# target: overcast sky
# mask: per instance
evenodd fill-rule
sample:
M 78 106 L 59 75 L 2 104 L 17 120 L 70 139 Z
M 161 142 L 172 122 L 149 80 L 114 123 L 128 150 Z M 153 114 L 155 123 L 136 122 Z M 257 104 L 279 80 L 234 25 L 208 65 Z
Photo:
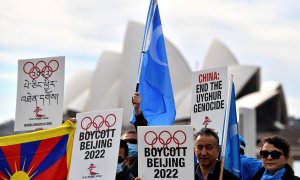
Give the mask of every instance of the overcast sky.
M 202 64 L 208 49 L 213 39 L 218 39 L 228 47 L 238 60 L 240 64 L 261 66 L 261 82 L 273 80 L 282 83 L 288 105 L 289 115 L 300 117 L 300 58 L 300 0 L 211 0 L 158 0 L 164 36 L 174 44 L 186 59 L 192 69 Z M 106 50 L 121 52 L 127 23 L 131 20 L 145 24 L 149 0 L 41 0 L 10 0 L 0 2 L 0 123 L 15 116 L 16 93 L 17 87 L 17 65 L 18 59 L 58 56 L 66 56 L 66 80 L 70 73 L 79 69 L 88 69 L 93 70 L 102 52 Z

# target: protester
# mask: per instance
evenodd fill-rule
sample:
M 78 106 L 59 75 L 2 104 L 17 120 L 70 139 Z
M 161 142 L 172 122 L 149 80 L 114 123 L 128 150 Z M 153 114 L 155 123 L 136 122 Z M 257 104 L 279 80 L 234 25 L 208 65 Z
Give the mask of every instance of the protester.
M 148 122 L 144 116 L 140 107 L 141 99 L 139 92 L 135 92 L 132 98 L 132 103 L 134 108 L 136 121 L 135 120 L 134 125 L 137 131 L 137 126 L 147 126 L 148 124 Z
M 125 140 L 127 143 L 129 149 L 128 162 L 128 171 L 130 171 L 130 173 L 136 177 L 138 176 L 138 158 L 137 154 L 138 154 L 137 148 L 138 150 L 137 143 L 137 127 L 140 126 L 147 126 L 148 124 L 148 122 L 144 116 L 140 107 L 141 99 L 139 92 L 135 92 L 133 95 L 132 100 L 132 104 L 134 108 L 136 122 L 135 120 L 134 124 L 136 131 L 132 131 L 126 132 L 122 135 L 121 139 Z
M 265 180 L 269 179 L 284 180 L 299 180 L 300 178 L 294 175 L 294 172 L 287 162 L 290 156 L 290 146 L 285 139 L 279 136 L 273 136 L 265 139 L 260 151 L 260 156 L 263 163 L 263 166 L 256 174 L 252 179 L 255 180 L 261 180 L 259 179 Z
M 125 132 L 122 136 L 121 139 L 127 142 L 128 148 L 128 159 L 127 163 L 128 167 L 128 171 L 130 171 L 132 175 L 136 176 L 134 177 L 138 176 L 138 154 L 137 139 L 137 135 L 135 131 L 127 131 L 129 132 Z
M 128 146 L 126 141 L 122 140 L 120 140 L 119 154 L 118 161 L 117 169 L 116 173 L 116 180 L 133 180 L 135 179 L 133 175 L 128 170 L 127 162 L 128 152 Z
M 240 148 L 240 161 L 241 169 L 240 167 L 241 173 L 241 179 L 244 180 L 250 180 L 259 170 L 262 166 L 262 162 L 259 160 L 255 158 L 244 156 L 245 152 L 246 144 L 243 137 L 241 136 L 239 136 Z
M 196 138 L 194 147 L 196 156 L 199 163 L 195 166 L 195 180 L 217 180 L 219 179 L 221 166 L 221 162 L 217 160 L 221 150 L 221 148 L 219 144 L 219 138 L 217 134 L 212 130 L 208 128 L 202 128 L 195 136 Z M 223 169 L 223 174 L 222 179 L 229 180 L 231 180 L 240 179 L 228 171 L 224 168 Z

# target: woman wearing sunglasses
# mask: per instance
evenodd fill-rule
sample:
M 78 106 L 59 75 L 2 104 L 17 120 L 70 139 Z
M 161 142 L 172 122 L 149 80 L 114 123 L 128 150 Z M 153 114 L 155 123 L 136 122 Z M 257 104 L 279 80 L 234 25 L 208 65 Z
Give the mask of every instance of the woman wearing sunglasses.
M 264 142 L 260 152 L 260 156 L 263 163 L 263 166 L 256 174 L 252 179 L 255 180 L 300 180 L 300 178 L 294 175 L 294 172 L 287 162 L 288 162 L 290 150 L 290 147 L 286 140 L 281 137 L 277 136 L 273 136 L 264 140 Z

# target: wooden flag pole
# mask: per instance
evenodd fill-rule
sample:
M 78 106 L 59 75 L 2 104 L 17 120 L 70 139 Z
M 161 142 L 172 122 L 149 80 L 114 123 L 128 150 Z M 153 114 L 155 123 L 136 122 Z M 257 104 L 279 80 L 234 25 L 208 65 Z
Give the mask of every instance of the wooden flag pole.
M 226 146 L 228 130 L 229 116 L 230 112 L 231 96 L 232 90 L 233 74 L 231 74 L 229 78 L 229 85 L 227 95 L 227 105 L 225 115 L 225 119 L 223 132 L 222 145 L 221 158 L 221 162 L 219 180 L 222 180 L 223 174 L 224 165 L 225 159 Z

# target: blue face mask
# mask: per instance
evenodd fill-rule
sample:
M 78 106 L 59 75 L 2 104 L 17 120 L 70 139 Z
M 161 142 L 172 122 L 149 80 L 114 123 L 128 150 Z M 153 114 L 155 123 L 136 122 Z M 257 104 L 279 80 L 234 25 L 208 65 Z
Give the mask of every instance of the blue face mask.
M 124 162 L 120 163 L 117 164 L 117 169 L 116 173 L 118 174 L 119 173 L 123 170 L 123 164 Z
M 138 153 L 137 148 L 138 150 L 137 144 L 135 144 L 127 143 L 128 147 L 128 156 L 129 158 L 133 158 L 137 157 L 137 151 Z

